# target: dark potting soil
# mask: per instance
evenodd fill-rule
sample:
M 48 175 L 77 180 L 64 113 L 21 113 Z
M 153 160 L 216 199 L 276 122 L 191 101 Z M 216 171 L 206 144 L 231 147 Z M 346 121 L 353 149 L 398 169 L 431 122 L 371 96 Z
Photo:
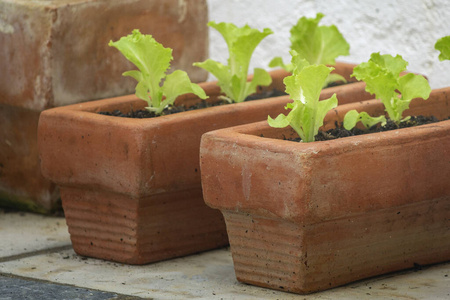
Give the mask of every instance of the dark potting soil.
M 351 83 L 353 82 L 336 81 L 331 81 L 333 82 L 329 82 L 325 88 L 336 87 L 334 86 L 339 86 Z
M 402 122 L 398 125 L 394 122 L 388 119 L 387 122 L 384 126 L 375 125 L 367 130 L 357 129 L 359 128 L 354 128 L 351 130 L 347 130 L 343 128 L 342 124 L 335 124 L 336 128 L 325 131 L 320 131 L 315 137 L 315 141 L 325 141 L 352 136 L 394 130 L 402 128 L 405 128 L 422 125 L 439 122 L 439 121 L 435 116 L 427 117 L 421 115 L 417 116 L 412 116 L 409 120 Z M 300 142 L 302 140 L 299 138 L 289 139 L 285 138 L 285 140 L 288 140 L 296 142 Z
M 187 108 L 183 106 L 169 106 L 162 111 L 161 115 L 168 115 L 188 111 L 206 108 L 216 106 L 231 104 L 225 100 L 214 103 L 209 103 L 203 100 L 202 101 L 194 105 Z M 115 110 L 111 112 L 105 111 L 98 112 L 98 114 L 121 117 L 132 118 L 153 118 L 159 116 L 152 112 L 145 109 L 140 110 L 136 110 L 131 109 L 131 111 L 127 113 L 124 113 L 119 110 Z M 249 95 L 243 102 L 263 99 L 287 95 L 288 94 L 283 91 L 276 89 L 271 90 L 261 91 L 255 94 Z M 339 81 L 332 81 L 334 82 L 329 82 L 326 88 L 347 84 L 347 82 Z
M 209 103 L 203 100 L 195 105 L 189 107 L 179 106 L 169 106 L 163 110 L 162 115 L 168 115 L 188 111 L 205 108 L 230 104 L 230 103 L 225 100 L 214 103 Z M 124 113 L 119 110 L 115 110 L 111 112 L 104 111 L 98 112 L 98 114 L 121 117 L 134 118 L 153 118 L 158 116 L 154 113 L 144 109 L 142 110 L 132 110 L 128 113 Z M 286 95 L 286 93 L 276 89 L 265 91 L 260 93 L 248 96 L 244 101 L 250 101 L 259 100 L 267 98 L 276 97 Z

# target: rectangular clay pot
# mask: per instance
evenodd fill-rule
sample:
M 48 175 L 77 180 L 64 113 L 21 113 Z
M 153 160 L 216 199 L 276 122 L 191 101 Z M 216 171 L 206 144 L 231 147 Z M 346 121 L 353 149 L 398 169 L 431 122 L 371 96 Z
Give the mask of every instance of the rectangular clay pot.
M 225 218 L 237 279 L 250 284 L 298 293 L 308 293 L 326 289 L 368 277 L 420 265 L 450 260 L 450 120 L 422 126 L 321 142 L 299 143 L 283 140 L 296 134 L 290 128 L 275 129 L 262 122 L 209 132 L 203 136 L 201 143 L 201 168 L 204 199 L 210 207 L 220 209 Z M 434 115 L 440 119 L 450 117 L 450 88 L 434 90 L 427 101 L 415 99 L 406 115 Z M 346 111 L 355 109 L 377 115 L 384 114 L 380 100 L 371 100 L 366 102 L 344 105 L 336 108 L 327 115 L 324 129 L 333 128 L 335 121 L 342 122 Z
M 288 96 L 214 107 L 148 119 L 134 119 L 114 117 L 95 114 L 99 111 L 142 109 L 146 103 L 133 95 L 55 108 L 42 112 L 39 122 L 38 137 L 42 174 L 60 187 L 62 202 L 74 249 L 78 254 L 132 264 L 142 264 L 224 246 L 228 244 L 225 225 L 221 213 L 204 205 L 202 196 L 199 160 L 200 137 L 203 133 L 217 129 L 266 119 L 269 113 L 273 116 L 284 111 L 284 106 L 289 100 Z M 321 97 L 328 97 L 335 92 L 348 102 L 370 98 L 369 94 L 365 92 L 363 82 L 325 89 Z M 215 101 L 221 90 L 214 82 L 200 84 L 210 97 L 210 101 Z M 287 73 L 279 70 L 272 73 L 274 86 L 283 89 L 282 80 Z M 200 100 L 190 94 L 177 99 L 179 103 L 191 104 Z M 349 77 L 353 65 L 341 64 L 344 76 Z

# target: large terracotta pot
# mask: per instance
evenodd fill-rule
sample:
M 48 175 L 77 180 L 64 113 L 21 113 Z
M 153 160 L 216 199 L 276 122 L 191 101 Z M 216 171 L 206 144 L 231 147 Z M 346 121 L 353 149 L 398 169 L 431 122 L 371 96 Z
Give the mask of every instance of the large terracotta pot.
M 209 132 L 203 136 L 201 144 L 201 166 L 203 191 L 206 204 L 221 211 L 225 218 L 237 280 L 244 282 L 270 288 L 298 293 L 309 293 L 341 285 L 353 281 L 414 266 L 450 260 L 450 120 L 422 126 L 321 142 L 299 143 L 283 140 L 296 134 L 290 129 L 275 129 L 262 122 Z M 450 117 L 450 88 L 433 91 L 428 101 L 414 100 L 408 114 L 434 115 L 439 118 Z M 336 108 L 327 115 L 324 129 L 334 127 L 335 121 L 342 122 L 345 111 L 355 109 L 379 115 L 384 112 L 380 101 L 372 100 L 367 102 L 344 105 Z
M 48 179 L 60 186 L 62 202 L 74 249 L 78 254 L 132 264 L 142 264 L 211 249 L 227 245 L 228 241 L 224 222 L 221 214 L 205 205 L 202 196 L 199 161 L 200 138 L 203 133 L 217 129 L 266 119 L 269 113 L 273 116 L 284 111 L 284 105 L 290 100 L 287 96 L 186 112 L 149 119 L 131 119 L 99 115 L 94 112 L 118 109 L 124 111 L 143 108 L 146 103 L 132 95 L 122 97 L 84 103 L 51 109 L 43 112 L 39 120 L 38 139 L 42 173 Z M 323 97 L 328 97 L 335 92 L 345 101 L 355 101 L 370 98 L 361 82 L 324 90 Z M 200 84 L 214 102 L 220 91 L 215 82 Z M 282 80 L 287 74 L 283 71 L 276 71 L 272 73 L 275 88 L 283 89 Z M 178 102 L 191 104 L 200 100 L 190 95 L 179 97 Z M 343 74 L 348 77 L 354 65 L 340 64 Z

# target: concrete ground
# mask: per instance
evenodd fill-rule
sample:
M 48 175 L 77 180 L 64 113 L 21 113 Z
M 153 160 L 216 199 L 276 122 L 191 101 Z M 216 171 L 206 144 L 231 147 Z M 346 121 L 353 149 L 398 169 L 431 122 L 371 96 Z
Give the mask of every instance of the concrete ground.
M 298 299 L 305 300 L 330 299 L 450 299 L 450 262 L 424 267 L 420 269 L 408 270 L 368 279 L 326 291 L 304 296 L 285 293 L 243 284 L 236 281 L 230 250 L 226 248 L 143 266 L 133 266 L 78 256 L 72 249 L 64 217 L 52 217 L 19 212 L 0 210 L 0 300 L 21 299 L 143 299 Z

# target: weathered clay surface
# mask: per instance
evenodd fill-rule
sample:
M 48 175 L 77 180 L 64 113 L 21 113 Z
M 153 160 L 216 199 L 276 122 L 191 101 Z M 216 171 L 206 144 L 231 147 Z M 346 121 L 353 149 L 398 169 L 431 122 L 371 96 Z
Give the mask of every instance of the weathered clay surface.
M 43 109 L 108 97 L 134 93 L 135 81 L 120 75 L 125 71 L 135 68 L 114 48 L 108 46 L 109 40 L 116 40 L 137 28 L 143 33 L 152 35 L 165 46 L 173 48 L 172 70 L 183 69 L 187 71 L 194 82 L 204 81 L 207 75 L 203 69 L 193 67 L 191 63 L 207 59 L 208 35 L 206 24 L 208 20 L 206 1 L 188 0 L 133 0 L 129 1 L 107 0 L 70 0 L 50 1 L 0 0 L 0 69 L 3 73 L 0 77 L 0 206 L 6 205 L 39 212 L 48 212 L 56 206 L 59 194 L 55 186 L 40 175 L 36 133 L 39 114 Z
M 450 120 L 418 127 L 328 141 L 302 144 L 279 139 L 294 135 L 293 130 L 269 128 L 266 121 L 208 133 L 203 136 L 201 148 L 202 183 L 205 201 L 210 207 L 221 209 L 225 218 L 238 280 L 257 285 L 300 293 L 308 293 L 329 288 L 367 277 L 424 264 L 436 263 L 450 259 L 450 234 L 448 221 L 450 217 L 450 187 L 448 179 L 450 175 Z M 413 102 L 407 114 L 434 115 L 440 119 L 450 116 L 450 88 L 433 91 L 428 101 L 418 100 Z M 335 121 L 341 122 L 345 112 L 351 109 L 363 110 L 376 115 L 384 112 L 379 101 L 373 100 L 363 104 L 350 104 L 339 107 L 327 115 L 326 129 L 334 126 Z
M 7 207 L 15 207 L 24 210 L 29 210 L 42 213 L 54 210 L 59 193 L 56 186 L 42 176 L 39 164 L 37 142 L 37 128 L 40 112 L 30 110 L 12 106 L 0 104 L 0 206 Z
M 81 1 L 77 0 L 53 1 L 18 1 L 0 0 L 0 68 L 6 76 L 2 76 L 0 82 L 0 103 L 24 107 L 39 111 L 49 107 L 60 106 L 85 101 L 133 93 L 135 84 L 132 80 L 121 77 L 123 72 L 135 68 L 115 49 L 108 46 L 108 42 L 129 34 L 135 28 L 140 29 L 142 33 L 151 34 L 163 45 L 174 49 L 172 69 L 182 68 L 188 72 L 195 82 L 205 81 L 207 75 L 204 70 L 192 66 L 192 62 L 201 61 L 207 58 L 208 38 L 206 24 L 208 20 L 205 1 L 187 0 L 180 1 L 176 0 L 163 1 L 157 0 L 134 0 L 125 2 L 116 0 L 99 0 Z
M 63 204 L 75 251 L 80 254 L 123 262 L 139 264 L 214 248 L 228 244 L 224 221 L 220 214 L 205 205 L 202 199 L 199 160 L 200 138 L 205 132 L 217 129 L 266 119 L 269 112 L 273 117 L 284 111 L 284 106 L 289 100 L 289 96 L 215 107 L 149 119 L 132 119 L 112 117 L 97 114 L 94 112 L 119 109 L 124 111 L 143 108 L 146 104 L 133 95 L 78 104 L 44 111 L 39 121 L 38 138 L 42 172 L 44 176 L 61 187 Z M 354 101 L 363 94 L 364 85 L 356 83 L 330 89 L 338 91 L 350 89 L 343 98 Z M 207 92 L 212 102 L 216 99 L 221 91 L 214 82 L 200 84 Z M 176 101 L 185 103 L 197 102 L 198 98 L 186 95 Z M 274 77 L 274 86 L 279 85 L 286 73 L 276 71 L 282 77 Z M 162 232 L 165 239 L 158 240 L 157 231 Z M 180 241 L 178 249 L 174 249 L 174 241 Z M 165 229 L 166 224 L 176 229 Z M 129 224 L 125 228 L 121 222 Z M 359 90 L 350 86 L 359 86 Z M 161 212 L 158 207 L 165 207 Z M 189 246 L 193 241 L 196 246 Z

